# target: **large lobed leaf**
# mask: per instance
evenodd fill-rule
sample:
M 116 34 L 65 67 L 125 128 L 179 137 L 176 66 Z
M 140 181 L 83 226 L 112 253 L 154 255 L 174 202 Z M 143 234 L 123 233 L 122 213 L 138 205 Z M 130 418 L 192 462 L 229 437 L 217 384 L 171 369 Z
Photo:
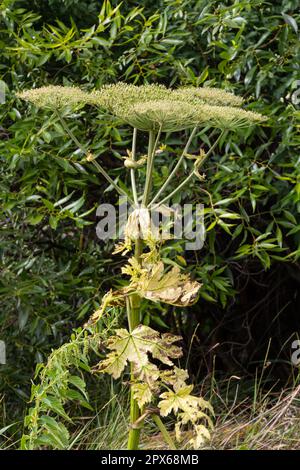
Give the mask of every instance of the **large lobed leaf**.
M 181 347 L 173 344 L 181 338 L 170 334 L 160 336 L 160 334 L 148 326 L 140 325 L 131 332 L 125 329 L 117 329 L 116 334 L 108 339 L 106 346 L 111 352 L 107 354 L 106 358 L 96 366 L 95 371 L 110 374 L 115 378 L 119 378 L 128 362 L 134 363 L 136 367 L 141 369 L 149 363 L 149 358 L 148 353 L 152 353 L 153 357 L 157 358 L 162 362 L 169 365 L 173 364 L 172 359 L 180 357 L 182 353 Z

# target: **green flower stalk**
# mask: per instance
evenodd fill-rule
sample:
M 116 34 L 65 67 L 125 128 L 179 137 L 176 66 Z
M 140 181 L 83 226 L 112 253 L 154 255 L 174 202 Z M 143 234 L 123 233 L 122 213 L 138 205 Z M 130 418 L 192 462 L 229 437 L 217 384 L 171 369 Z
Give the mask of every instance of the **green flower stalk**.
M 104 296 L 101 307 L 94 313 L 87 324 L 94 326 L 111 305 L 127 306 L 128 329 L 117 329 L 106 343 L 107 356 L 93 368 L 94 373 L 109 373 L 117 380 L 130 365 L 130 423 L 128 439 L 128 449 L 138 449 L 141 431 L 146 417 L 152 417 L 170 448 L 175 449 L 176 444 L 160 418 L 172 413 L 176 416 L 175 437 L 181 443 L 187 426 L 193 433 L 187 445 L 198 449 L 210 436 L 209 430 L 212 426 L 210 415 L 213 411 L 209 403 L 193 394 L 193 386 L 187 383 L 188 374 L 173 363 L 183 355 L 178 342 L 181 338 L 168 333 L 161 334 L 149 327 L 141 324 L 141 304 L 144 300 L 186 307 L 196 302 L 201 285 L 178 267 L 168 269 L 161 258 L 160 247 L 163 239 L 151 225 L 149 210 L 159 207 L 171 198 L 195 177 L 202 178 L 199 171 L 205 161 L 212 153 L 225 133 L 264 122 L 266 118 L 260 114 L 242 109 L 243 100 L 229 92 L 214 88 L 181 88 L 173 90 L 160 85 L 150 85 L 138 86 L 119 83 L 104 86 L 100 90 L 88 93 L 76 87 L 49 86 L 22 92 L 18 96 L 37 106 L 53 111 L 68 135 L 86 156 L 87 161 L 93 163 L 104 178 L 122 195 L 128 195 L 110 176 L 84 145 L 79 142 L 63 116 L 67 109 L 89 105 L 96 106 L 115 116 L 133 128 L 132 146 L 124 162 L 124 171 L 129 171 L 134 209 L 128 220 L 125 231 L 125 242 L 116 247 L 115 252 L 132 253 L 127 263 L 122 269 L 122 273 L 130 278 L 127 286 L 115 292 L 109 292 Z M 156 156 L 163 133 L 177 132 L 186 129 L 192 130 L 178 161 L 161 188 L 153 188 L 153 171 Z M 196 156 L 188 153 L 193 139 L 200 127 L 220 129 L 219 135 L 209 150 Z M 192 171 L 178 184 L 176 189 L 167 193 L 170 182 L 185 159 L 193 159 Z M 140 132 L 148 133 L 148 145 L 147 154 L 137 158 L 137 143 Z M 143 192 L 138 193 L 136 181 L 140 171 L 146 165 Z M 27 426 L 38 433 L 38 416 L 32 412 L 35 420 L 33 424 L 27 416 Z M 164 364 L 163 369 L 156 364 Z

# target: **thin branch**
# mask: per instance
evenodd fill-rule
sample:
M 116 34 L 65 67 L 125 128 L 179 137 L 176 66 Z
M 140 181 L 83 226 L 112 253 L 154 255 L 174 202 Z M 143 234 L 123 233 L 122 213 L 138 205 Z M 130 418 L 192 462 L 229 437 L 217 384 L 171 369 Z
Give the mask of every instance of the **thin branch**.
M 187 153 L 197 129 L 197 127 L 195 127 L 192 132 L 185 146 L 180 158 L 179 159 L 176 165 L 161 188 L 160 189 L 150 203 L 151 206 L 159 197 L 164 191 L 173 177 L 176 173 L 182 162 L 184 158 L 186 153 Z
M 151 206 L 151 209 L 154 210 L 161 205 L 171 198 L 181 190 L 191 179 L 194 175 L 194 168 L 193 170 L 187 178 L 169 194 L 159 202 L 153 206 Z
M 135 173 L 135 168 L 132 168 L 130 171 L 131 181 L 132 191 L 135 205 L 137 206 L 138 204 L 138 199 L 136 186 Z M 135 127 L 133 131 L 132 150 L 132 154 L 131 156 L 134 162 L 136 159 L 136 148 L 137 134 L 137 130 Z
M 144 192 L 142 202 L 142 204 L 146 206 L 148 204 L 148 200 L 151 189 L 152 177 L 154 161 L 155 152 L 160 138 L 162 126 L 160 126 L 159 130 L 156 137 L 155 141 L 154 142 L 155 132 L 150 130 L 149 135 L 148 154 L 147 163 L 146 179 Z
M 169 194 L 159 202 L 153 206 L 151 206 L 152 211 L 153 210 L 164 203 L 171 198 L 181 190 L 192 178 L 195 174 L 195 170 L 197 170 L 202 166 L 205 161 L 211 154 L 215 148 L 226 131 L 223 130 L 207 153 L 197 166 L 196 168 L 194 167 L 193 171 L 185 178 L 181 184 L 177 187 Z
M 221 132 L 213 144 L 205 155 L 201 162 L 201 166 L 211 154 L 214 150 L 220 141 L 223 136 L 226 132 L 226 130 L 222 130 Z
M 97 169 L 106 179 L 114 188 L 118 193 L 119 194 L 126 197 L 130 202 L 131 203 L 133 202 L 126 192 L 115 183 L 115 182 L 108 174 L 105 170 L 96 160 L 92 159 L 93 160 L 90 160 Z M 56 109 L 55 113 L 59 119 L 64 129 L 69 136 L 77 146 L 85 155 L 87 158 L 89 155 L 89 153 L 87 149 L 81 144 L 59 112 Z

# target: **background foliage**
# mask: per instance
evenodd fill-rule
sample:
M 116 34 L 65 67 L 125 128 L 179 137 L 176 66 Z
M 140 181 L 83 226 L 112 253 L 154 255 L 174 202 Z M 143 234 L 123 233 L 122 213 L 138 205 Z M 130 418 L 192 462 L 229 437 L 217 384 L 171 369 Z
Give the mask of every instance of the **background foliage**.
M 67 0 L 39 2 L 3 0 L 0 7 L 1 80 L 6 92 L 6 103 L 1 105 L 1 250 L 2 272 L 0 284 L 1 305 L 0 336 L 7 344 L 7 366 L 0 366 L 0 390 L 3 424 L 21 421 L 36 363 L 44 361 L 52 349 L 68 340 L 72 328 L 80 325 L 98 305 L 105 290 L 118 283 L 120 259 L 111 257 L 112 244 L 99 242 L 95 234 L 95 207 L 102 202 L 116 202 L 101 177 L 83 164 L 81 154 L 65 136 L 59 124 L 42 111 L 32 110 L 15 98 L 16 91 L 48 84 L 79 84 L 88 91 L 105 83 L 121 80 L 136 83 L 157 82 L 169 85 L 218 86 L 233 91 L 251 103 L 248 108 L 270 116 L 267 124 L 253 133 L 227 138 L 206 165 L 206 181 L 186 188 L 174 202 L 204 202 L 206 209 L 207 240 L 202 251 L 185 253 L 189 269 L 204 285 L 199 302 L 185 313 L 176 308 L 161 307 L 161 312 L 144 311 L 148 321 L 156 327 L 171 323 L 173 332 L 183 334 L 193 373 L 199 383 L 207 373 L 225 377 L 234 374 L 250 379 L 268 349 L 270 357 L 269 379 L 286 381 L 289 373 L 290 344 L 299 327 L 299 222 L 300 200 L 299 155 L 299 107 L 296 94 L 300 87 L 298 24 L 300 19 L 297 0 L 265 1 L 215 1 L 177 0 L 109 2 Z M 130 141 L 129 130 L 98 111 L 82 110 L 72 120 L 72 127 L 80 141 L 87 142 L 113 176 L 118 177 L 123 171 L 122 158 Z M 155 180 L 158 185 L 168 173 L 176 150 L 182 141 L 182 134 L 168 139 L 168 145 L 156 168 Z M 177 263 L 182 262 L 183 246 L 178 242 L 165 247 Z M 210 142 L 211 136 L 203 134 L 194 141 L 194 152 Z M 141 137 L 140 151 L 144 143 Z

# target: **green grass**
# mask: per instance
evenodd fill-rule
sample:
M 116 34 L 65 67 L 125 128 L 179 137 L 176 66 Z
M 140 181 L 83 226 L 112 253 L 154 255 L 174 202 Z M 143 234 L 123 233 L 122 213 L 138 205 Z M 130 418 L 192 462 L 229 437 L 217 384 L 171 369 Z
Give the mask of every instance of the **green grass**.
M 277 450 L 300 449 L 300 382 L 297 369 L 292 370 L 292 384 L 278 391 L 274 391 L 277 384 L 275 380 L 271 381 L 268 369 L 268 361 L 264 360 L 258 369 L 254 380 L 235 376 L 221 380 L 217 380 L 214 374 L 205 379 L 200 393 L 204 395 L 212 401 L 216 412 L 215 427 L 212 433 L 211 442 L 206 445 L 204 449 L 229 450 Z M 104 376 L 98 383 L 96 388 L 93 384 L 91 398 L 94 408 L 94 412 L 83 413 L 81 409 L 75 409 L 78 415 L 74 419 L 75 424 L 71 430 L 69 450 L 98 450 L 127 449 L 129 400 L 127 387 L 120 387 Z M 153 421 L 148 416 L 141 440 L 141 449 L 163 450 L 168 448 L 157 428 Z M 0 428 L 0 450 L 18 448 L 22 423 L 18 422 Z M 169 431 L 173 436 L 174 422 L 170 418 L 166 424 Z M 1 407 L 2 423 L 5 416 L 5 402 L 3 398 L 0 402 Z M 183 448 L 188 439 L 188 433 L 185 440 L 179 448 Z M 71 415 L 74 416 L 74 408 Z
M 205 449 L 230 450 L 261 450 L 300 449 L 300 385 L 276 393 L 272 392 L 272 388 L 259 391 L 255 388 L 255 383 L 252 387 L 252 394 L 242 398 L 245 394 L 241 381 L 236 381 L 236 394 L 232 398 L 226 397 L 225 390 L 223 396 L 216 394 L 214 398 L 216 411 L 215 428 L 212 434 L 212 439 Z M 124 393 L 123 396 L 115 396 L 106 406 L 98 410 L 94 418 L 82 420 L 85 424 L 80 426 L 73 436 L 73 441 L 70 448 L 77 449 L 93 449 L 97 450 L 106 449 L 126 449 L 127 437 L 128 400 Z M 149 418 L 146 423 L 141 442 L 141 449 L 164 449 L 168 448 L 153 422 Z M 174 427 L 171 419 L 168 424 L 169 431 Z M 228 382 L 232 383 L 234 378 L 221 385 L 228 388 Z

